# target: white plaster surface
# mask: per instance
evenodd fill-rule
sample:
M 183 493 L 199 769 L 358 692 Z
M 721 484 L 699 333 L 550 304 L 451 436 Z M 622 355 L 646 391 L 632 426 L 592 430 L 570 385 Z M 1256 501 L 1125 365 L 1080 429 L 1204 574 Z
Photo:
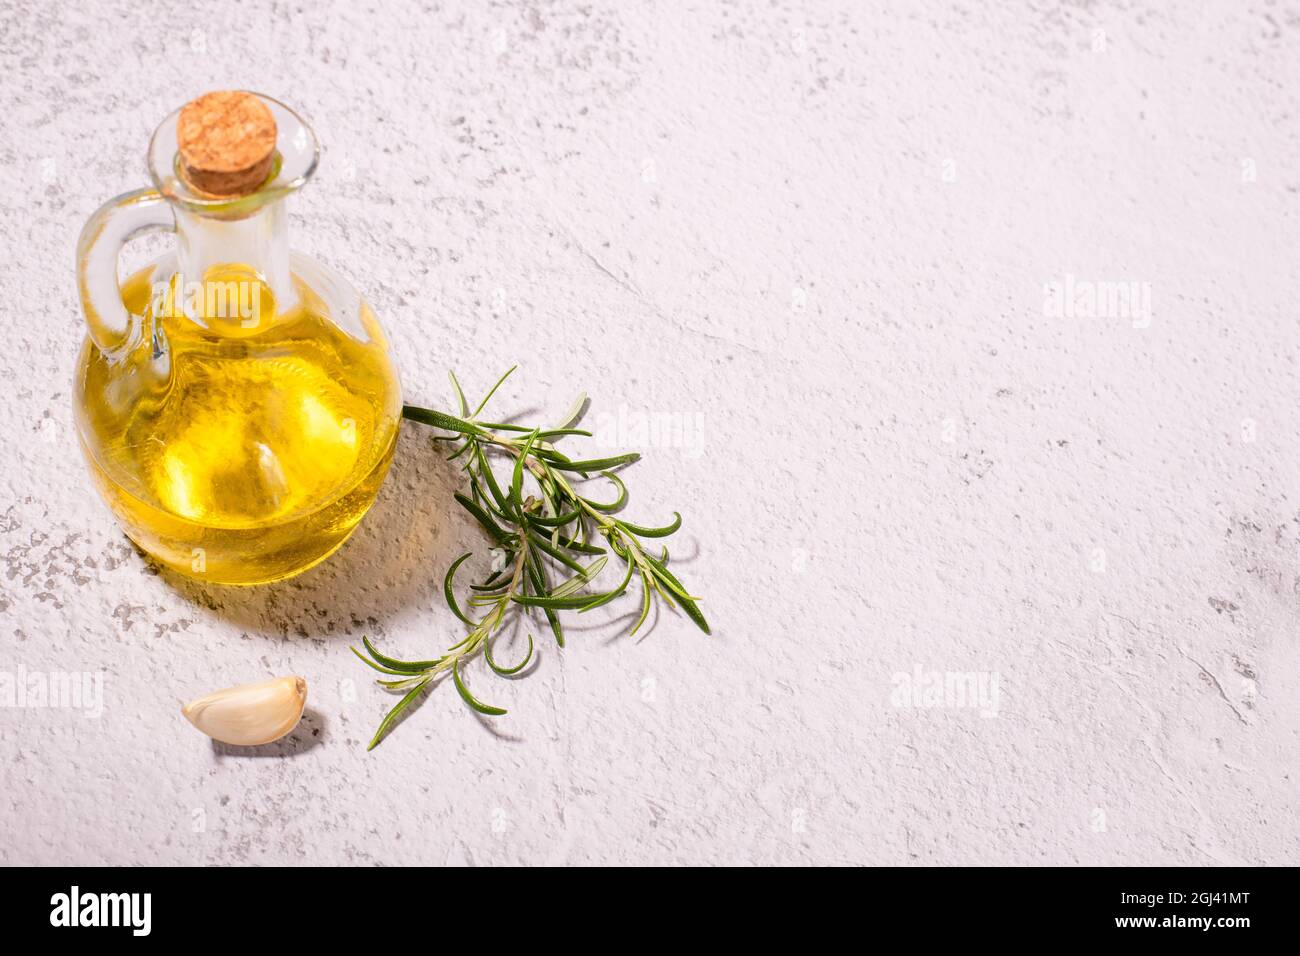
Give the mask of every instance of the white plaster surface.
M 103 715 L 68 709 L 0 708 L 0 863 L 615 863 L 1300 864 L 1300 452 L 1297 448 L 1300 8 L 1295 2 L 736 3 L 46 3 L 0 0 L 0 293 L 3 304 L 0 512 L 0 671 L 103 673 Z M 562 653 L 544 641 L 535 673 L 509 682 L 472 666 L 467 683 L 511 714 L 489 724 L 444 685 L 374 753 L 364 747 L 389 700 L 346 648 L 366 633 L 396 655 L 429 656 L 460 635 L 439 591 L 447 561 L 482 540 L 450 501 L 455 474 L 409 425 L 379 502 L 348 547 L 324 566 L 284 585 L 235 592 L 159 576 L 126 541 L 90 487 L 70 421 L 70 383 L 82 328 L 71 268 L 77 230 L 101 200 L 143 185 L 146 137 L 165 114 L 203 90 L 255 88 L 291 102 L 316 124 L 326 149 L 320 175 L 294 203 L 294 245 L 340 268 L 368 293 L 392 337 L 408 400 L 446 404 L 448 367 L 479 391 L 513 362 L 524 364 L 495 407 L 558 414 L 584 388 L 602 434 L 647 453 L 630 474 L 634 517 L 686 516 L 673 553 L 715 627 L 709 638 L 672 613 L 634 642 L 609 619 L 574 628 Z M 223 686 L 292 672 L 310 681 L 309 717 L 288 741 L 250 756 L 215 747 L 180 719 L 179 702 Z M 1142 282 L 1151 316 L 1052 316 L 1043 286 L 1066 278 Z M 898 673 L 979 672 L 997 684 L 996 708 L 897 706 Z M 678 430 L 636 435 L 650 415 Z

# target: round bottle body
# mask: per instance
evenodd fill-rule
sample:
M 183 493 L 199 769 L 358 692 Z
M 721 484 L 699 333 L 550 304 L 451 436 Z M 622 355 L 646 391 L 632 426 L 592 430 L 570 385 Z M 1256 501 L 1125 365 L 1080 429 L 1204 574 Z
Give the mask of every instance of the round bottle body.
M 342 546 L 375 499 L 391 461 L 401 420 L 401 393 L 385 337 L 368 305 L 346 281 L 323 265 L 292 255 L 292 303 L 278 303 L 255 271 L 233 263 L 192 278 L 177 274 L 173 255 L 139 271 L 122 285 L 122 298 L 137 324 L 124 347 L 108 355 L 87 338 L 78 362 L 74 398 L 78 435 L 96 487 L 135 544 L 165 567 L 201 581 L 239 586 L 285 579 L 314 566 Z

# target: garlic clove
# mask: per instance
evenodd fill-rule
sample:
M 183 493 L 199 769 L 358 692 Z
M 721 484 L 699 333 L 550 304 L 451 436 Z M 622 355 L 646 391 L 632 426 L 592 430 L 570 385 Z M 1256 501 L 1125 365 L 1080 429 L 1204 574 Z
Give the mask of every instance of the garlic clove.
M 218 741 L 239 746 L 254 746 L 275 741 L 286 735 L 298 724 L 305 706 L 307 691 L 306 681 L 302 677 L 289 676 L 225 689 L 191 701 L 183 706 L 182 713 L 199 730 Z

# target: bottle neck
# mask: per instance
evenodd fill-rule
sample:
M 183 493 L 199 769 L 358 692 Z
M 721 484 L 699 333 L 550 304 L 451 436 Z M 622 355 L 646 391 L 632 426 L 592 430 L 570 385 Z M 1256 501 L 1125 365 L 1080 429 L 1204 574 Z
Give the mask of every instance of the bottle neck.
M 269 288 L 274 297 L 277 312 L 284 314 L 297 303 L 291 277 L 286 203 L 281 200 L 272 202 L 246 217 L 233 220 L 222 220 L 179 208 L 175 209 L 178 272 L 185 282 L 205 282 L 214 277 L 236 271 L 242 273 L 250 272 Z

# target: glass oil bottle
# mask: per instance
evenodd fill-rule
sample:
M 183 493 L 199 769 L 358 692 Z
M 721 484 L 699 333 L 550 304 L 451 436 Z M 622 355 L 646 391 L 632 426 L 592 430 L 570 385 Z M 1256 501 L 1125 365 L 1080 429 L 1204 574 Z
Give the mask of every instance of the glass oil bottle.
M 341 275 L 289 249 L 286 199 L 312 177 L 319 155 L 315 134 L 298 115 L 271 98 L 245 92 L 209 93 L 169 116 L 154 134 L 148 159 L 154 186 L 118 197 L 99 209 L 85 226 L 78 247 L 78 287 L 89 330 L 77 365 L 74 398 L 79 439 L 97 489 L 133 541 L 162 565 L 184 575 L 220 584 L 258 584 L 293 576 L 323 560 L 342 545 L 374 501 L 394 453 L 401 412 L 400 389 L 386 340 L 368 304 Z M 116 264 L 121 247 L 137 234 L 158 230 L 175 231 L 176 248 L 119 284 Z

